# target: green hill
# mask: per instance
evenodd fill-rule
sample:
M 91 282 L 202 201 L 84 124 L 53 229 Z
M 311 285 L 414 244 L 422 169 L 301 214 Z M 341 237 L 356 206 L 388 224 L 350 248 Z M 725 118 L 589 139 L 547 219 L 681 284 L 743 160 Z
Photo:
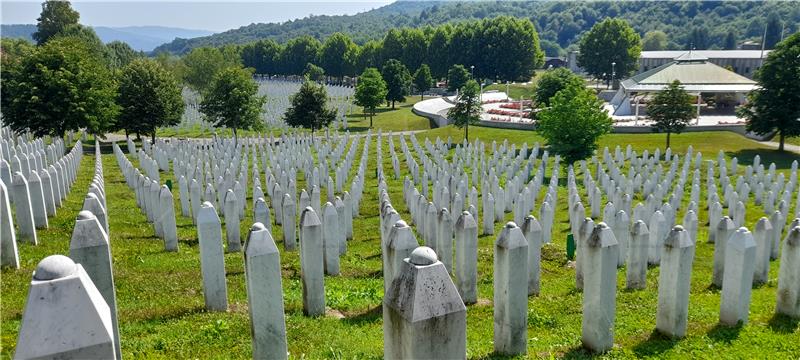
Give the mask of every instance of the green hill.
M 322 40 L 336 31 L 347 33 L 358 43 L 380 38 L 392 27 L 420 27 L 461 20 L 476 19 L 506 15 L 529 18 L 535 25 L 543 42 L 543 47 L 550 56 L 573 44 L 580 34 L 605 17 L 617 17 L 625 19 L 641 34 L 654 30 L 664 31 L 669 37 L 669 48 L 686 48 L 692 41 L 691 34 L 694 29 L 707 33 L 708 48 L 721 48 L 729 31 L 734 33 L 738 41 L 761 38 L 768 15 L 774 13 L 784 22 L 786 35 L 795 32 L 800 24 L 800 7 L 797 2 L 713 1 L 611 1 L 599 2 L 549 1 L 524 2 L 518 1 L 473 2 L 399 1 L 377 9 L 353 15 L 335 16 L 313 16 L 283 23 L 253 24 L 213 35 L 191 39 L 178 39 L 157 47 L 154 51 L 182 54 L 196 47 L 246 43 L 267 38 L 282 42 L 301 35 L 309 35 Z

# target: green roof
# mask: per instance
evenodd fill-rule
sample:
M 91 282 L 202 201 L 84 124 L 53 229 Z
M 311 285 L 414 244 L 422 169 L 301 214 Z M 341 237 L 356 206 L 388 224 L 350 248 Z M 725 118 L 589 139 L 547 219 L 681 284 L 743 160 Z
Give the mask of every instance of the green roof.
M 717 65 L 698 58 L 696 59 L 689 57 L 690 60 L 678 60 L 671 62 L 634 76 L 624 81 L 625 87 L 630 87 L 636 85 L 666 85 L 672 83 L 675 79 L 686 85 L 755 85 L 756 82 Z

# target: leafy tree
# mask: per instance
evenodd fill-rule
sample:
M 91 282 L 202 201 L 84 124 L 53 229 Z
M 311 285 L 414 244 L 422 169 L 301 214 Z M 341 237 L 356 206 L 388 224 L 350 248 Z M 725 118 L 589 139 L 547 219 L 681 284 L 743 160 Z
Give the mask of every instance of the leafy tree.
M 658 30 L 654 30 L 646 33 L 642 41 L 642 47 L 644 51 L 654 51 L 665 50 L 668 42 L 666 33 L 662 31 Z
M 416 88 L 419 91 L 422 101 L 424 92 L 433 86 L 433 81 L 430 69 L 427 64 L 422 64 L 417 70 L 414 74 L 413 82 Z
M 559 57 L 564 55 L 564 51 L 558 43 L 553 41 L 547 40 L 540 40 L 540 46 L 545 55 L 549 57 Z
M 51 0 L 46 0 L 42 5 L 42 11 L 38 19 L 37 30 L 33 35 L 33 39 L 36 40 L 38 45 L 42 45 L 69 25 L 74 25 L 78 24 L 79 18 L 79 13 L 72 8 L 69 1 Z
M 663 132 L 667 132 L 666 144 L 666 148 L 670 148 L 670 137 L 671 133 L 680 134 L 695 116 L 695 111 L 692 105 L 692 98 L 682 87 L 680 81 L 676 80 L 656 94 L 647 106 L 647 110 L 648 116 L 655 122 L 652 126 L 655 131 Z
M 354 95 L 355 99 L 355 104 L 363 107 L 365 114 L 369 112 L 370 122 L 370 129 L 373 125 L 373 118 L 376 109 L 384 100 L 387 94 L 386 84 L 383 79 L 379 71 L 375 68 L 367 68 L 358 79 Z
M 272 39 L 264 39 L 248 44 L 242 47 L 241 52 L 242 64 L 246 67 L 254 68 L 256 74 L 275 74 L 279 72 L 278 67 L 278 59 L 282 50 L 280 45 Z
M 471 79 L 470 73 L 463 65 L 457 64 L 451 67 L 448 72 L 448 80 L 447 87 L 448 91 L 454 91 L 461 88 L 465 85 L 467 81 Z
M 761 68 L 757 71 L 756 76 L 759 86 L 748 94 L 749 102 L 740 109 L 739 115 L 748 119 L 747 124 L 747 130 L 762 135 L 770 134 L 777 131 L 779 136 L 779 150 L 784 151 L 785 137 L 800 136 L 800 82 L 800 33 L 795 33 L 781 42 L 770 52 Z
M 307 78 L 313 81 L 323 81 L 325 77 L 325 70 L 319 66 L 311 63 L 308 63 L 305 68 L 303 75 Z
M 77 24 L 71 24 L 64 27 L 61 31 L 50 38 L 50 40 L 68 37 L 77 39 L 87 45 L 92 55 L 100 59 L 108 65 L 111 65 L 111 55 L 108 48 L 103 43 L 94 30 L 90 27 Z
M 311 129 L 313 135 L 314 131 L 326 127 L 335 120 L 336 114 L 335 110 L 328 108 L 327 104 L 328 98 L 324 85 L 318 84 L 308 80 L 303 83 L 298 92 L 291 97 L 291 105 L 284 115 L 285 120 L 287 124 L 294 127 L 298 126 Z
M 126 66 L 135 59 L 141 56 L 141 54 L 137 52 L 126 43 L 121 41 L 113 41 L 106 45 L 107 52 L 109 57 L 109 62 L 112 68 L 122 68 Z
M 155 60 L 141 58 L 132 61 L 124 68 L 120 77 L 119 88 L 117 103 L 121 108 L 115 126 L 129 133 L 150 134 L 154 144 L 158 127 L 179 125 L 184 109 L 184 105 L 181 93 L 181 89 L 176 79 Z
M 416 69 L 424 63 L 428 52 L 428 39 L 420 29 L 408 28 L 403 28 L 401 31 L 401 37 L 402 53 L 398 60 L 409 69 Z
M 476 64 L 480 75 L 485 77 L 516 81 L 530 81 L 536 68 L 542 67 L 544 60 L 544 54 L 540 48 L 538 33 L 529 19 L 522 19 L 506 16 L 482 20 L 480 24 L 481 30 L 480 36 L 483 44 L 492 44 L 488 50 L 479 52 L 481 55 L 480 64 Z
M 403 35 L 400 29 L 390 29 L 386 34 L 382 41 L 381 52 L 381 57 L 384 61 L 388 61 L 390 59 L 400 59 L 403 55 L 404 48 L 403 39 Z
M 239 66 L 230 66 L 215 74 L 209 87 L 203 93 L 203 98 L 200 104 L 200 110 L 217 127 L 226 127 L 233 130 L 234 138 L 238 140 L 237 129 L 248 129 L 261 127 L 260 114 L 265 98 L 258 96 L 258 86 L 252 78 L 252 71 Z
M 283 74 L 292 75 L 302 74 L 307 63 L 317 63 L 317 56 L 321 47 L 320 42 L 316 39 L 309 36 L 302 36 L 288 41 L 284 47 L 280 57 L 280 63 Z
M 0 39 L 0 58 L 2 59 L 3 63 L 2 67 L 9 66 L 6 64 L 15 63 L 19 63 L 36 49 L 31 43 L 24 39 L 18 38 L 8 38 L 4 37 Z
M 696 49 L 701 50 L 708 49 L 710 46 L 709 31 L 707 27 L 703 26 L 694 27 L 691 32 L 686 45 L 686 50 Z
M 429 64 L 432 76 L 437 79 L 441 79 L 446 77 L 449 64 L 448 60 L 450 56 L 449 51 L 449 46 L 452 30 L 452 26 L 448 24 L 444 24 L 435 28 L 432 33 L 428 49 L 428 55 L 427 64 Z
M 184 80 L 189 86 L 198 91 L 203 92 L 211 85 L 217 73 L 227 68 L 238 65 L 234 60 L 226 59 L 221 50 L 216 48 L 203 47 L 195 49 L 182 58 L 185 66 Z
M 727 34 L 726 35 L 724 42 L 723 49 L 728 50 L 735 50 L 737 47 L 737 43 L 736 32 L 733 30 L 729 30 Z
M 625 77 L 638 68 L 637 64 L 641 51 L 641 41 L 639 36 L 624 19 L 605 19 L 592 27 L 580 40 L 580 52 L 577 59 L 579 64 L 590 74 L 596 78 L 610 81 L 612 77 L 612 67 L 617 79 Z M 611 62 L 616 63 L 613 67 Z
M 88 45 L 77 38 L 66 37 L 50 40 L 22 59 L 15 66 L 4 66 L 2 70 L 3 82 L 1 100 L 4 122 L 17 132 L 29 130 L 36 136 L 63 136 L 66 131 L 84 128 L 91 134 L 102 134 L 119 111 L 115 101 L 117 85 L 108 69 L 102 61 L 93 55 Z
M 480 120 L 481 110 L 481 104 L 478 83 L 474 80 L 470 79 L 462 88 L 455 106 L 448 111 L 448 117 L 456 127 L 465 129 L 465 138 L 468 142 L 468 129 L 470 124 L 476 123 Z
M 774 49 L 776 45 L 781 39 L 781 33 L 783 29 L 783 25 L 779 17 L 776 13 L 772 12 L 767 16 L 766 32 L 764 38 L 764 45 L 765 49 Z
M 358 49 L 354 42 L 347 35 L 337 32 L 326 39 L 320 51 L 320 65 L 325 68 L 330 76 L 341 78 L 346 75 L 351 75 L 355 64 Z
M 560 91 L 550 100 L 551 106 L 541 111 L 538 115 L 537 131 L 546 139 L 550 150 L 562 156 L 568 164 L 587 158 L 596 150 L 599 137 L 610 132 L 612 127 L 612 120 L 602 108 L 603 102 L 590 90 L 583 87 L 569 87 Z
M 395 109 L 395 102 L 405 102 L 405 96 L 409 95 L 409 90 L 411 83 L 411 76 L 407 68 L 399 61 L 395 59 L 390 59 L 383 65 L 382 72 L 382 76 L 387 88 L 387 93 L 385 98 L 387 102 L 391 102 L 392 109 Z
M 568 69 L 563 67 L 550 70 L 544 73 L 538 80 L 534 96 L 537 106 L 542 107 L 546 107 L 550 105 L 550 99 L 557 93 L 567 87 L 583 87 L 584 83 L 583 79 Z
M 357 72 L 362 72 L 366 69 L 371 67 L 378 68 L 382 63 L 381 58 L 382 46 L 381 42 L 372 40 L 374 41 L 369 41 L 359 48 L 357 54 L 357 58 L 355 67 Z

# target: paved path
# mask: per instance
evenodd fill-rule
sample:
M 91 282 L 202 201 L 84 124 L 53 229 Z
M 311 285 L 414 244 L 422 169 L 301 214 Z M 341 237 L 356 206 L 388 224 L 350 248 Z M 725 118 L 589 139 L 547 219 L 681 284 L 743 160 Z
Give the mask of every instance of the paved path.
M 784 148 L 786 151 L 793 152 L 799 154 L 800 154 L 800 146 L 786 143 L 784 143 Z M 763 141 L 765 142 L 760 142 L 760 143 L 765 145 L 776 149 L 780 146 L 778 142 L 770 141 Z

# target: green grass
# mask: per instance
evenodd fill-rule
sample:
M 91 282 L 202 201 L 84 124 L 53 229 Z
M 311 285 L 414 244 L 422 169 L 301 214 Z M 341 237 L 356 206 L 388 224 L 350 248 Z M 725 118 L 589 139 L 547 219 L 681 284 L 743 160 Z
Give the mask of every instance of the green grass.
M 785 139 L 785 143 L 789 144 L 796 145 L 800 146 L 800 137 L 790 137 Z
M 426 118 L 417 115 L 412 112 L 412 106 L 421 100 L 416 96 L 409 96 L 404 103 L 395 103 L 395 109 L 386 106 L 382 106 L 376 109 L 376 114 L 373 118 L 372 123 L 373 132 L 381 128 L 384 132 L 391 131 L 427 130 L 432 128 L 431 121 Z M 357 107 L 357 111 L 347 116 L 348 120 L 348 127 L 351 132 L 367 131 L 370 126 L 370 122 L 369 118 L 365 116 L 361 107 Z
M 242 253 L 225 254 L 229 305 L 229 312 L 210 313 L 203 310 L 198 244 L 194 226 L 188 218 L 178 217 L 179 252 L 167 253 L 136 205 L 133 193 L 126 185 L 113 155 L 106 149 L 103 158 L 123 356 L 127 358 L 251 358 L 250 332 Z M 647 289 L 639 291 L 624 291 L 624 268 L 618 271 L 615 347 L 607 358 L 753 358 L 795 358 L 800 352 L 798 321 L 774 316 L 778 261 L 772 261 L 769 282 L 753 289 L 749 323 L 736 329 L 717 326 L 720 292 L 710 286 L 713 245 L 705 243 L 707 211 L 701 211 L 698 241 L 692 277 L 687 338 L 680 340 L 666 339 L 654 333 L 659 268 L 649 268 Z M 325 279 L 328 316 L 312 319 L 302 315 L 302 292 L 298 252 L 283 251 L 281 226 L 273 225 L 273 235 L 281 252 L 284 297 L 289 349 L 292 358 L 382 358 L 383 331 L 380 306 L 383 295 L 377 211 L 375 143 L 370 150 L 361 215 L 354 220 L 354 237 L 341 261 L 342 275 Z M 567 266 L 564 247 L 568 224 L 566 205 L 567 189 L 561 186 L 552 244 L 542 248 L 541 296 L 528 299 L 528 358 L 554 357 L 583 358 L 590 355 L 580 348 L 582 294 L 574 289 L 574 271 Z M 39 231 L 40 245 L 20 244 L 21 270 L 3 270 L 0 282 L 1 304 L 2 358 L 12 357 L 32 271 L 40 260 L 49 254 L 67 254 L 74 220 L 91 179 L 94 159 L 89 154 L 83 158 L 78 179 L 65 204 L 50 222 L 50 229 Z M 480 236 L 478 254 L 478 304 L 467 306 L 467 350 L 470 359 L 492 358 L 492 273 L 494 236 Z M 719 148 L 745 164 L 758 152 L 766 164 L 774 160 L 782 171 L 797 155 L 779 154 L 731 132 L 682 134 L 673 137 L 674 149 L 681 153 L 690 142 L 708 158 L 715 158 Z M 470 135 L 487 141 L 542 142 L 534 133 L 473 127 Z M 638 150 L 663 147 L 664 135 L 608 135 L 602 139 L 602 145 L 632 144 Z M 411 221 L 402 198 L 402 180 L 387 179 L 393 204 L 404 219 Z M 419 133 L 417 137 L 461 139 L 464 133 L 451 127 Z M 751 203 L 747 209 L 747 224 L 753 225 L 763 211 Z M 240 223 L 243 237 L 252 217 L 252 200 L 248 199 L 245 220 Z M 383 143 L 383 165 L 388 174 L 392 173 L 388 145 Z M 176 214 L 180 214 L 179 192 L 174 190 Z M 298 190 L 306 186 L 302 173 L 298 173 Z M 162 174 L 162 182 L 173 178 L 171 172 Z M 401 174 L 409 174 L 402 159 Z M 498 234 L 502 223 L 497 223 L 494 233 Z M 700 197 L 705 199 L 705 185 Z

